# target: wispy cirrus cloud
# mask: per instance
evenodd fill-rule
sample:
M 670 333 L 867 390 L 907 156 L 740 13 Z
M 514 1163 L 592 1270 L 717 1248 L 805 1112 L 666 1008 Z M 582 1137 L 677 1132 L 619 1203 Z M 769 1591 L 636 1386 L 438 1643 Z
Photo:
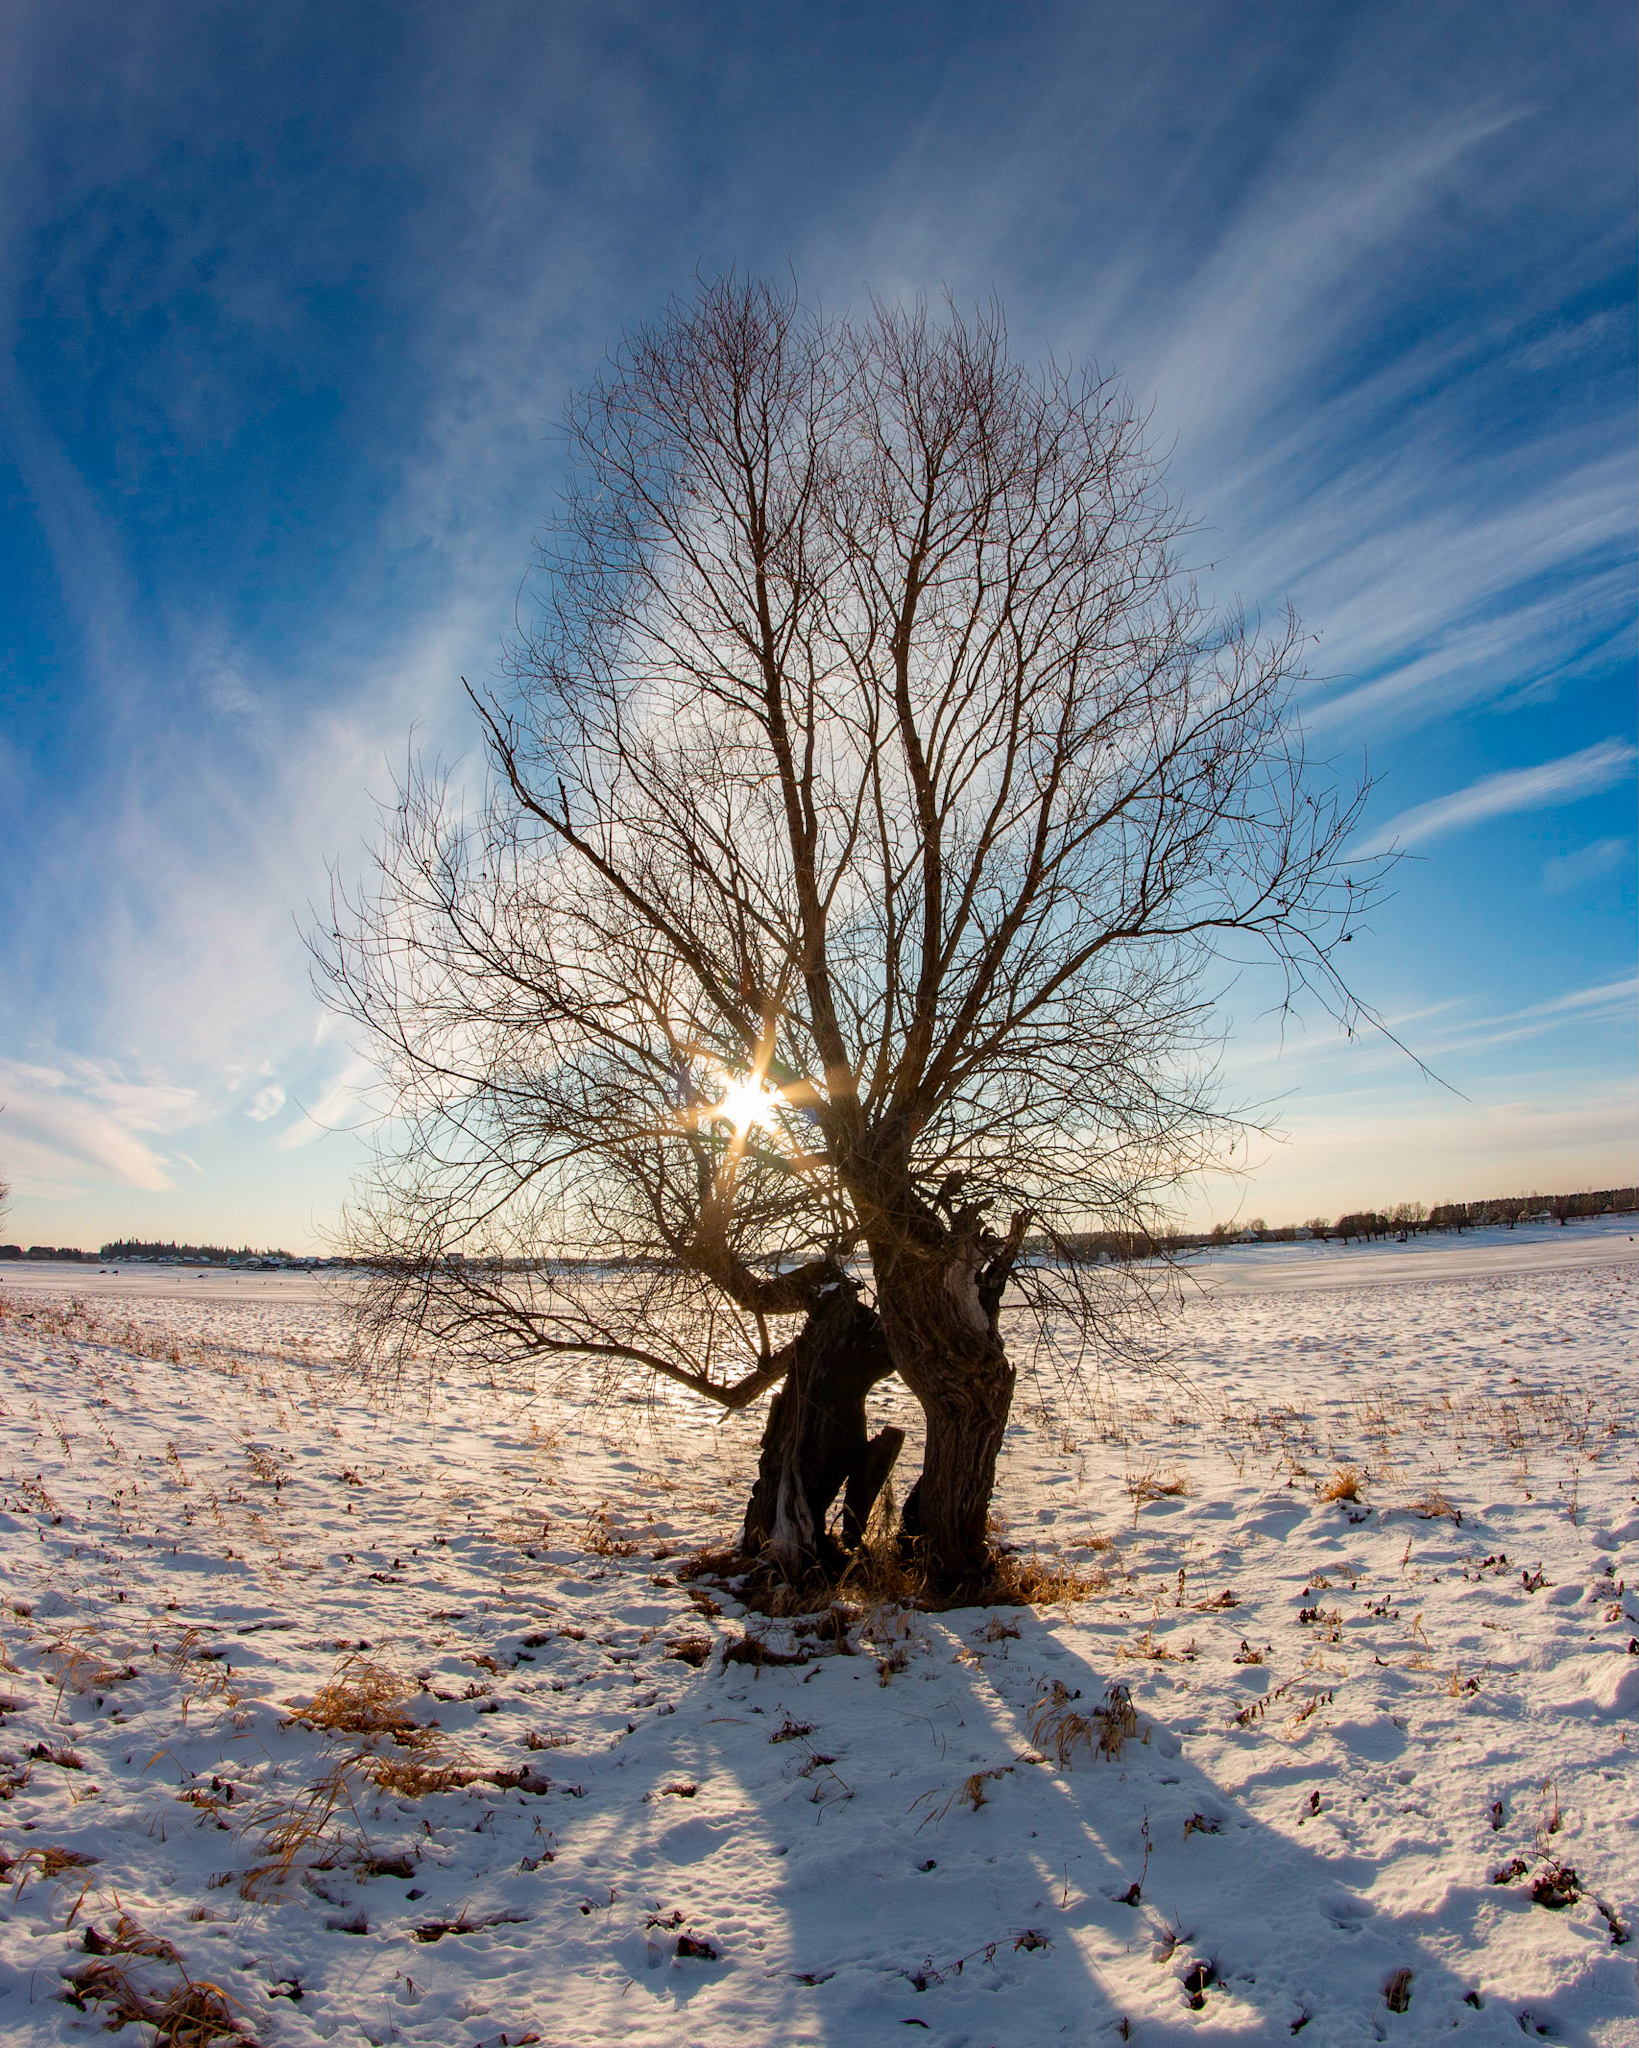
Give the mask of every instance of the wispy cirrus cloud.
M 1355 1084 L 1374 1087 L 1408 1073 L 1403 1046 L 1409 1046 L 1443 1078 L 1467 1089 L 1484 1084 L 1471 1076 L 1467 1062 L 1494 1050 L 1562 1032 L 1589 1034 L 1614 1024 L 1630 1032 L 1639 1004 L 1639 977 L 1630 976 L 1572 990 L 1527 1006 L 1498 1009 L 1481 1006 L 1471 993 L 1390 1012 L 1381 1020 L 1392 1037 L 1366 1032 L 1353 1037 L 1339 1032 L 1296 1047 L 1282 1031 L 1265 1029 L 1255 1041 L 1236 1045 L 1233 1071 L 1263 1088 L 1298 1056 L 1309 1084 L 1322 1091 L 1338 1086 L 1338 1077 L 1346 1073 Z
M 317 1138 L 339 1129 L 360 1129 L 374 1120 L 366 1101 L 370 1083 L 379 1078 L 371 1061 L 356 1055 L 348 1059 L 323 1087 L 310 1107 L 298 1104 L 300 1115 L 273 1139 L 274 1150 L 285 1152 L 299 1149 Z
M 1627 862 L 1631 869 L 1632 845 L 1628 838 L 1607 835 L 1571 853 L 1550 858 L 1543 868 L 1543 885 L 1549 894 L 1564 894 L 1613 872 Z
M 1437 1064 L 1464 1059 L 1563 1030 L 1587 1030 L 1615 1023 L 1631 1031 L 1639 1001 L 1639 978 L 1630 977 L 1577 990 L 1526 1007 L 1492 1016 L 1453 1020 L 1447 1028 L 1430 1035 L 1425 1055 Z
M 130 1081 L 109 1063 L 76 1060 L 56 1065 L 0 1062 L 0 1097 L 5 1104 L 0 1136 L 9 1173 L 18 1192 L 56 1200 L 93 1180 L 152 1193 L 174 1190 L 170 1159 L 150 1141 L 197 1123 L 205 1108 L 194 1089 L 161 1082 Z
M 1589 661 L 1609 660 L 1614 644 L 1632 632 L 1631 460 L 1561 449 L 1539 452 L 1533 475 L 1513 456 L 1473 464 L 1469 502 L 1434 502 L 1392 463 L 1369 475 L 1351 467 L 1304 506 L 1303 579 L 1318 595 L 1315 615 L 1327 628 L 1319 665 L 1333 679 L 1305 701 L 1304 724 L 1309 734 L 1368 733 L 1378 740 L 1431 724 L 1470 703 L 1562 688 Z M 1574 583 L 1576 603 L 1568 606 L 1565 592 Z
M 1547 1017 L 1592 1010 L 1603 1010 L 1613 1005 L 1624 1004 L 1630 1007 L 1639 994 L 1639 976 L 1631 976 L 1619 980 L 1595 985 L 1546 1000 L 1515 1013 L 1520 1018 Z
M 1448 795 L 1414 806 L 1388 821 L 1361 851 L 1367 855 L 1406 849 L 1487 819 L 1556 806 L 1611 789 L 1631 774 L 1639 753 L 1632 745 L 1614 740 L 1600 743 L 1555 761 L 1493 774 Z

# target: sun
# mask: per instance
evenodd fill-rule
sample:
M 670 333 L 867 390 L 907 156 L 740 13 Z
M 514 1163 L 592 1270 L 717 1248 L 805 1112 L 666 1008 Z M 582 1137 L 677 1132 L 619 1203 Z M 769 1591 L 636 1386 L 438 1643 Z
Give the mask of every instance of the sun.
M 723 1091 L 713 1108 L 713 1115 L 731 1124 L 737 1136 L 743 1137 L 753 1128 L 772 1129 L 775 1111 L 782 1099 L 777 1091 L 769 1088 L 765 1082 L 753 1076 L 725 1077 L 723 1081 Z

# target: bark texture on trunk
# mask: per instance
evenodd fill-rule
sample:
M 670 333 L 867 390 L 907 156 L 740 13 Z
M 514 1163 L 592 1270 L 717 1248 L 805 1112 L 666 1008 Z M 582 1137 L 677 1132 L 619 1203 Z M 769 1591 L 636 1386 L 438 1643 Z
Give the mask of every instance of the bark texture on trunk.
M 903 1509 L 902 1532 L 919 1548 L 933 1581 L 947 1594 L 981 1588 L 989 1576 L 988 1514 L 999 1454 L 1017 1380 L 998 1329 L 1001 1298 L 1024 1235 L 1025 1217 L 1017 1216 L 1005 1240 L 982 1229 L 976 1210 L 957 1211 L 948 1224 L 919 1205 L 903 1224 L 871 1244 L 883 1334 L 893 1365 L 923 1409 L 927 1429 L 923 1471 Z
M 889 1426 L 868 1439 L 865 1400 L 872 1387 L 894 1370 L 876 1312 L 862 1304 L 852 1283 L 841 1280 L 820 1295 L 796 1343 L 795 1354 L 765 1424 L 758 1475 L 745 1516 L 742 1546 L 748 1556 L 764 1555 L 791 1578 L 817 1566 L 834 1571 L 845 1549 L 860 1545 L 870 1513 L 903 1444 L 903 1431 Z M 826 1519 L 839 1490 L 844 1490 L 842 1546 L 827 1533 Z
M 934 1582 L 947 1594 L 982 1587 L 989 1577 L 990 1553 L 987 1526 L 998 1458 L 1008 1418 L 1015 1379 L 1010 1367 L 1000 1371 L 943 1385 L 920 1395 L 927 1429 L 923 1469 L 902 1509 L 902 1534 L 922 1551 Z
M 883 1320 L 896 1367 L 923 1409 L 927 1429 L 923 1470 L 903 1508 L 902 1531 L 919 1546 L 935 1581 L 946 1593 L 980 1585 L 988 1575 L 987 1522 L 997 1463 L 1017 1378 L 996 1332 L 938 1312 L 917 1313 L 914 1303 L 890 1288 L 883 1291 Z

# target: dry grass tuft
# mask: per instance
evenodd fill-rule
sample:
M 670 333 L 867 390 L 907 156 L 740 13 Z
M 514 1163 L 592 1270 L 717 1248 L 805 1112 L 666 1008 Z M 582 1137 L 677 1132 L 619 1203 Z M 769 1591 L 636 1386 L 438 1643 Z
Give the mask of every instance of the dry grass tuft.
M 27 1753 L 31 1760 L 48 1762 L 66 1770 L 81 1771 L 85 1769 L 84 1759 L 66 1745 L 53 1748 L 43 1742 L 36 1742 Z
M 98 1863 L 98 1858 L 73 1849 L 55 1846 L 46 1846 L 30 1850 L 6 1868 L 18 1871 L 18 1888 L 32 1875 L 50 1881 L 69 1870 L 88 1868 Z
M 401 1704 L 416 1691 L 412 1683 L 389 1668 L 357 1654 L 344 1659 L 330 1679 L 306 1705 L 294 1704 L 287 1725 L 300 1725 L 325 1733 L 361 1736 L 373 1740 L 385 1738 L 404 1748 L 423 1749 L 435 1741 L 435 1733 L 415 1720 Z
M 189 1980 L 176 1988 L 154 2016 L 157 2025 L 152 2048 L 209 2048 L 212 2043 L 228 2040 L 254 2045 L 252 2036 L 236 2020 L 228 1993 L 207 1980 Z
M 93 1924 L 88 1924 L 82 1933 L 82 1946 L 86 1953 L 94 1955 L 133 1955 L 176 1965 L 181 1965 L 181 1954 L 167 1938 L 150 1933 L 128 1915 L 121 1911 L 111 1936 L 103 1936 Z
M 928 1804 L 930 1809 L 918 1825 L 918 1832 L 924 1827 L 942 1822 L 959 1799 L 975 1812 L 990 1802 L 985 1790 L 986 1784 L 1014 1774 L 1017 1766 L 1012 1764 L 971 1772 L 937 1810 L 932 1810 L 931 1803 L 937 1796 L 933 1791 L 925 1794 L 913 1804 L 912 1811 L 918 1806 Z M 934 1973 L 927 1981 L 939 1981 L 938 1974 Z
M 82 2011 L 88 2011 L 94 2003 L 106 2006 L 112 2016 L 104 2023 L 108 2031 L 118 2031 L 130 2021 L 144 2022 L 152 2018 L 152 2001 L 140 1989 L 123 1966 L 117 1963 L 97 1962 L 68 1973 L 66 2000 Z
M 164 1667 L 177 1682 L 185 1697 L 223 1697 L 230 1706 L 238 1704 L 240 1696 L 233 1687 L 224 1661 L 208 1648 L 208 1639 L 202 1631 L 192 1626 L 183 1628 L 164 1656 Z
M 1311 1720 L 1321 1707 L 1331 1704 L 1334 1698 L 1334 1690 L 1329 1689 L 1313 1692 L 1307 1699 L 1287 1720 L 1284 1731 L 1288 1738 L 1292 1737 L 1297 1731 Z
M 741 1597 L 748 1606 L 773 1618 L 784 1619 L 809 1616 L 832 1599 L 833 1582 L 828 1575 L 817 1571 L 791 1582 L 777 1573 L 754 1572 L 748 1586 L 742 1589 Z
M 971 1607 L 1042 1606 L 1078 1602 L 1102 1593 L 1111 1583 L 1110 1576 L 1097 1566 L 1081 1571 L 1058 1555 L 992 1548 L 982 1578 L 963 1586 L 945 1587 L 933 1580 L 919 1556 L 904 1554 L 897 1540 L 871 1545 L 856 1555 L 834 1588 L 807 1588 L 806 1611 L 811 1612 L 830 1604 L 857 1602 L 868 1612 L 898 1609 L 938 1612 Z
M 0 1293 L 0 1322 L 16 1321 L 36 1333 L 169 1363 L 198 1362 L 239 1378 L 248 1358 L 306 1365 L 309 1361 L 291 1347 L 228 1346 L 189 1338 L 104 1314 L 82 1300 L 71 1300 L 67 1307 L 36 1303 Z
M 417 1798 L 450 1791 L 470 1783 L 476 1774 L 456 1763 L 434 1763 L 411 1759 L 385 1757 L 370 1754 L 356 1760 L 362 1772 L 378 1790 L 395 1796 Z
M 964 1780 L 958 1795 L 975 1812 L 988 1802 L 984 1787 L 987 1781 L 996 1781 L 1006 1775 L 1012 1774 L 1014 1765 L 996 1767 L 972 1773 Z
M 716 1549 L 704 1549 L 690 1556 L 677 1566 L 676 1575 L 680 1582 L 688 1583 L 698 1579 L 726 1580 L 745 1569 L 745 1560 L 737 1548 L 721 1547 Z
M 287 1804 L 273 1807 L 257 1817 L 264 1830 L 264 1847 L 270 1859 L 246 1869 L 239 1883 L 240 1896 L 252 1902 L 270 1898 L 288 1881 L 301 1854 L 326 1840 L 333 1816 L 341 1806 L 353 1807 L 349 1778 L 349 1760 L 341 1760 Z
M 354 1740 L 333 1758 L 323 1774 L 291 1800 L 264 1808 L 255 1818 L 268 1859 L 249 1868 L 240 1881 L 240 1894 L 248 1900 L 265 1900 L 288 1882 L 299 1858 L 330 1838 L 334 1824 L 345 1810 L 357 1817 L 354 1787 L 361 1782 L 391 1796 L 415 1798 L 457 1790 L 481 1775 L 464 1758 L 428 1753 L 440 1748 L 439 1732 L 416 1721 L 401 1704 L 415 1690 L 408 1680 L 386 1667 L 356 1655 L 344 1659 L 326 1685 L 304 1706 L 298 1706 L 285 1725 L 299 1725 Z M 409 1756 L 381 1750 L 383 1741 Z
M 591 1554 L 602 1557 L 628 1557 L 636 1554 L 640 1547 L 638 1541 L 618 1535 L 613 1527 L 607 1503 L 603 1503 L 590 1514 L 582 1540 L 582 1547 Z
M 792 1630 L 794 1638 L 810 1639 L 820 1644 L 831 1644 L 838 1654 L 854 1654 L 854 1646 L 849 1633 L 851 1627 L 863 1618 L 865 1610 L 852 1602 L 835 1601 L 820 1614 L 798 1620 Z
M 908 1649 L 902 1644 L 898 1644 L 876 1659 L 879 1685 L 884 1687 L 890 1684 L 893 1678 L 908 1667 Z
M 867 1611 L 917 1607 L 925 1603 L 929 1591 L 926 1573 L 916 1558 L 906 1555 L 896 1537 L 887 1534 L 871 1541 L 851 1560 L 829 1600 L 839 1597 L 859 1604 Z M 816 1602 L 816 1609 L 828 1603 L 823 1600 Z
M 1187 1497 L 1191 1490 L 1188 1482 L 1182 1475 L 1175 1473 L 1164 1478 L 1147 1470 L 1140 1474 L 1131 1475 L 1123 1484 L 1134 1502 L 1135 1512 L 1144 1505 L 1165 1498 Z
M 1414 1974 L 1411 1969 L 1403 1967 L 1394 1971 L 1385 1984 L 1383 1994 L 1389 2011 L 1398 2014 L 1406 2013 L 1410 2005 Z
M 1156 1635 L 1156 1617 L 1152 1617 L 1142 1636 L 1134 1644 L 1124 1644 L 1118 1647 L 1116 1654 L 1119 1661 L 1193 1661 L 1198 1653 L 1195 1640 L 1192 1636 L 1178 1649 L 1173 1649 L 1165 1638 L 1158 1639 Z
M 254 2048 L 253 2038 L 234 2017 L 232 1999 L 215 1983 L 186 1977 L 162 1998 L 146 1990 L 122 1961 L 103 1958 L 69 1974 L 67 1998 L 83 2012 L 100 2005 L 112 2015 L 104 2023 L 107 2030 L 116 2032 L 132 2021 L 154 2027 L 151 2048 L 210 2048 L 214 2042 L 233 2041 Z
M 41 1657 L 59 1691 L 70 1690 L 80 1694 L 105 1692 L 138 1676 L 136 1667 L 128 1662 L 119 1665 L 109 1661 L 100 1648 L 100 1630 L 90 1626 L 73 1630 L 63 1639 L 45 1646 Z
M 1551 1910 L 1562 1910 L 1576 1903 L 1581 1895 L 1581 1882 L 1575 1869 L 1556 1860 L 1547 1864 L 1534 1881 L 1531 1888 L 1531 1897 L 1535 1903 Z
M 1082 1573 L 1060 1558 L 1039 1556 L 1034 1549 L 1028 1555 L 1007 1551 L 993 1553 L 990 1579 L 982 1597 L 982 1605 L 1047 1605 L 1079 1602 L 1106 1590 L 1111 1582 L 1108 1574 L 1097 1568 Z
M 459 1917 L 453 1920 L 432 1919 L 413 1929 L 413 1938 L 420 1943 L 433 1944 L 448 1935 L 462 1936 L 479 1932 L 495 1926 L 523 1923 L 528 1916 L 518 1913 L 505 1911 L 474 1917 L 463 1911 Z
M 811 1653 L 804 1651 L 783 1651 L 771 1645 L 762 1638 L 754 1635 L 747 1635 L 729 1642 L 724 1648 L 722 1661 L 725 1668 L 731 1664 L 745 1664 L 760 1672 L 764 1666 L 801 1666 L 811 1661 Z
M 1051 1754 L 1061 1768 L 1071 1768 L 1078 1747 L 1113 1761 L 1122 1755 L 1126 1741 L 1136 1735 L 1138 1722 L 1128 1686 L 1119 1681 L 1111 1683 L 1102 1704 L 1086 1713 L 1073 1706 L 1075 1695 L 1056 1679 L 1034 1708 L 1029 1728 L 1032 1744 L 1045 1754 Z
M 1330 1479 L 1322 1483 L 1317 1489 L 1319 1499 L 1324 1502 L 1360 1502 L 1363 1475 L 1353 1466 L 1345 1465 L 1337 1467 Z

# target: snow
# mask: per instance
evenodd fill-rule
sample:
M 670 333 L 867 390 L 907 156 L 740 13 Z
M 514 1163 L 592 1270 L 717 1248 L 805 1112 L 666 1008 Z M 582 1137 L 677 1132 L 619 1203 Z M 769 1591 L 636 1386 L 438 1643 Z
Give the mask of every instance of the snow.
M 1563 1226 L 1539 1223 L 1482 1227 L 1458 1233 L 1427 1232 L 1398 1243 L 1388 1239 L 1343 1246 L 1332 1240 L 1234 1246 L 1208 1253 L 1194 1269 L 1203 1285 L 1216 1288 L 1346 1287 L 1484 1275 L 1552 1273 L 1631 1262 L 1636 1257 L 1639 1216 L 1620 1214 Z
M 997 1496 L 1008 1540 L 1080 1575 L 1085 1596 L 1042 1608 L 852 1612 L 846 1653 L 677 1576 L 686 1553 L 732 1534 L 755 1460 L 755 1417 L 723 1421 L 680 1397 L 607 1401 L 470 1383 L 368 1404 L 334 1366 L 342 1326 L 321 1283 L 298 1276 L 13 1269 L 0 1343 L 0 1821 L 0 2042 L 92 2042 L 111 2008 L 61 1996 L 125 1916 L 175 1953 L 112 1958 L 152 2003 L 189 1978 L 219 1987 L 260 2042 L 823 2044 L 1260 2040 L 1634 2043 L 1638 1906 L 1639 1448 L 1633 1367 L 1636 1254 L 1621 1220 L 1384 1247 L 1237 1247 L 1202 1264 L 1180 1319 L 1173 1378 L 1108 1375 L 1072 1408 L 1050 1403 L 1051 1338 L 1021 1388 Z M 369 1671 L 399 1676 L 403 1741 L 304 1725 L 292 1708 Z M 1131 1689 L 1133 1733 L 1108 1757 L 1083 1740 L 1114 1683 Z M 372 1756 L 466 1780 L 430 1791 L 381 1791 L 365 1769 Z M 724 1662 L 748 1634 L 806 1663 Z M 305 1812 L 318 1830 L 277 1869 L 279 1829 Z M 1533 1901 L 1554 1865 L 1578 1874 L 1570 1904 Z M 1358 1474 L 1358 1499 L 1320 1497 L 1342 1467 Z M 710 1640 L 700 1669 L 669 1648 Z

